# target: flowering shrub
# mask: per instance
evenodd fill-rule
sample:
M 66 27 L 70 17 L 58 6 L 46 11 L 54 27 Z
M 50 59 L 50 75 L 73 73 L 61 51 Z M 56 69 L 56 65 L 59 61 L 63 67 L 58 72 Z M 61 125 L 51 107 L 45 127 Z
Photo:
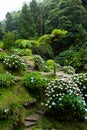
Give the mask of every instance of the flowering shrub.
M 9 87 L 15 83 L 15 77 L 9 73 L 8 72 L 5 74 L 0 74 L 0 87 Z
M 25 67 L 24 59 L 23 61 L 22 58 L 17 55 L 13 54 L 11 55 L 6 57 L 4 61 L 5 66 L 9 69 L 14 70 L 18 70 L 26 68 Z
M 82 100 L 82 94 L 77 84 L 75 83 L 71 80 L 61 80 L 55 79 L 55 80 L 50 82 L 49 84 L 48 82 L 48 86 L 45 91 L 46 93 L 46 100 L 44 104 L 44 105 L 47 109 L 46 110 L 51 113 L 53 117 L 54 113 L 55 113 L 57 118 L 66 119 L 82 119 L 85 112 L 84 108 L 85 106 Z
M 34 61 L 35 67 L 34 68 L 38 70 L 43 70 L 45 65 L 45 63 L 43 59 L 42 59 L 40 55 L 35 55 L 34 57 Z
M 82 93 L 85 100 L 87 103 L 87 74 L 82 74 L 84 73 L 80 74 L 76 74 L 73 76 L 72 77 L 72 81 L 76 83 L 77 84 L 79 88 Z
M 24 84 L 26 88 L 30 91 L 33 91 L 34 95 L 35 93 L 39 94 L 39 97 L 41 95 L 42 97 L 43 89 L 47 87 L 48 82 L 49 82 L 47 78 L 42 77 L 42 75 L 40 73 L 36 72 L 32 72 L 28 74 L 27 74 L 24 79 Z
M 65 73 L 70 74 L 75 74 L 75 69 L 73 67 L 69 66 L 64 66 L 63 68 Z
M 24 85 L 28 88 L 34 89 L 35 88 L 46 87 L 48 83 L 48 79 L 43 77 L 42 76 L 40 73 L 36 72 L 32 72 L 28 74 L 27 74 L 24 79 Z

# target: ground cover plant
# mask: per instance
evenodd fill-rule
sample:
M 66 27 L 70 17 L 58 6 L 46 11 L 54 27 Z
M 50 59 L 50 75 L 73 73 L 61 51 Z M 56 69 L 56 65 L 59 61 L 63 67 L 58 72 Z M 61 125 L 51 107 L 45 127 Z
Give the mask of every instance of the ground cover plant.
M 10 73 L 8 72 L 4 74 L 0 74 L 0 87 L 12 87 L 10 86 L 14 85 L 15 81 L 15 77 Z

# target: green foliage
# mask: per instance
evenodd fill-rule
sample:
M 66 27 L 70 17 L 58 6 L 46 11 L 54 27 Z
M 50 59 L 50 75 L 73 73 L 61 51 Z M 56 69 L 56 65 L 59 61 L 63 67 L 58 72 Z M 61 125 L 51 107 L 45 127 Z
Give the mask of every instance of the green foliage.
M 75 74 L 75 69 L 71 66 L 64 66 L 63 69 L 65 73 L 70 74 Z
M 36 27 L 32 16 L 28 5 L 25 3 L 24 4 L 20 13 L 19 26 L 19 34 L 21 38 L 28 39 L 33 38 L 31 37 L 35 36 L 36 31 Z
M 20 48 L 31 48 L 32 46 L 31 42 L 28 40 L 23 40 L 20 45 Z
M 43 87 L 45 88 L 46 87 L 48 82 L 47 78 L 44 78 L 40 73 L 36 72 L 32 72 L 28 74 L 27 74 L 24 79 L 24 84 L 28 89 L 31 88 L 29 89 L 42 88 L 40 87 L 44 88 Z
M 17 48 L 13 48 L 12 51 L 15 55 L 24 56 L 25 54 L 25 50 L 23 49 Z
M 32 56 L 32 50 L 30 49 L 25 49 L 25 51 L 24 51 L 26 56 Z
M 44 69 L 45 63 L 41 56 L 39 55 L 35 55 L 34 58 L 34 68 L 37 70 L 43 70 Z
M 0 74 L 0 87 L 8 87 L 12 86 L 15 82 L 15 77 L 9 73 L 8 72 L 4 74 Z
M 84 74 L 82 73 L 78 74 L 75 74 L 72 78 L 73 82 L 75 82 L 77 84 L 83 95 L 84 100 L 87 102 L 87 73 Z
M 8 119 L 11 115 L 9 107 L 4 106 L 0 106 L 0 120 L 4 120 Z
M 6 52 L 1 51 L 0 54 L 0 61 L 2 61 L 6 58 L 7 54 Z
M 3 49 L 4 47 L 4 42 L 0 41 L 0 48 Z
M 2 40 L 3 36 L 3 29 L 1 21 L 0 23 L 0 40 Z
M 87 50 L 85 45 L 85 47 L 81 45 L 80 46 L 82 47 L 81 51 L 79 48 L 79 45 L 76 45 L 75 47 L 72 46 L 67 50 L 60 53 L 59 54 L 59 55 L 55 57 L 55 61 L 63 66 L 69 66 L 69 65 L 75 68 L 76 71 L 77 69 L 77 71 L 82 68 L 84 71 L 84 66 L 87 60 L 86 57 Z M 84 54 L 84 58 L 83 56 Z
M 25 69 L 26 66 L 23 59 L 17 55 L 13 54 L 11 55 L 6 57 L 4 61 L 4 63 L 8 70 L 9 69 L 13 71 L 16 70 Z
M 54 35 L 56 37 L 65 37 L 68 32 L 68 31 L 63 30 L 59 29 L 55 29 L 52 31 L 52 35 Z
M 30 92 L 39 99 L 39 101 L 44 98 L 44 89 L 47 87 L 48 81 L 49 83 L 48 79 L 43 77 L 40 73 L 36 72 L 32 72 L 30 73 L 26 75 L 25 74 L 24 80 L 24 84 L 25 86 L 29 91 Z
M 54 35 L 50 35 L 49 34 L 41 36 L 38 40 L 40 44 L 50 44 L 51 43 L 51 39 L 55 36 Z
M 52 114 L 52 116 L 56 118 L 62 120 L 73 120 L 75 119 L 80 120 L 84 119 L 85 110 L 85 106 L 82 99 L 82 94 L 77 84 L 73 82 L 73 81 L 69 79 L 65 80 L 61 80 L 55 79 L 55 80 L 50 82 L 48 85 L 48 86 L 45 91 L 46 93 L 46 97 L 44 105 L 45 105 L 46 109 L 48 112 L 48 113 Z M 55 116 L 56 113 L 56 117 Z
M 18 39 L 15 41 L 15 45 L 18 47 L 19 47 L 21 43 L 24 39 Z
M 46 62 L 46 64 L 50 69 L 54 69 L 54 64 L 55 64 L 54 60 L 50 59 L 49 58 Z
M 50 72 L 52 70 L 47 66 L 45 65 L 44 69 L 42 70 L 45 72 Z
M 14 33 L 13 33 L 9 31 L 9 32 L 6 33 L 3 39 L 4 44 L 4 48 L 7 49 L 11 50 L 10 49 L 14 46 L 15 37 Z

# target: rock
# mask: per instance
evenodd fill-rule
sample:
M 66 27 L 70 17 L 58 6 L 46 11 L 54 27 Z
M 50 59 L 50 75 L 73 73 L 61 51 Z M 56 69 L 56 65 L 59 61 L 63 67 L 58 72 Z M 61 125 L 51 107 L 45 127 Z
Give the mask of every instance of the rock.
M 25 127 L 30 127 L 35 125 L 35 122 L 27 121 L 24 122 Z
M 44 111 L 43 110 L 39 110 L 35 113 L 41 114 L 39 115 L 44 115 Z
M 26 121 L 33 121 L 34 122 L 40 119 L 41 117 L 41 116 L 37 114 L 32 114 L 34 115 L 31 115 L 25 118 Z

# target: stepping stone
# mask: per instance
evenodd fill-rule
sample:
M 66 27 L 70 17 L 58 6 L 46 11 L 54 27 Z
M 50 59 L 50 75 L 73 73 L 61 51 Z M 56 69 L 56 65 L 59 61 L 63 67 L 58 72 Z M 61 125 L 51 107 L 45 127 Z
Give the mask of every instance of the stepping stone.
M 42 117 L 38 114 L 34 114 L 32 115 L 31 115 L 25 118 L 26 121 L 33 121 L 34 122 L 41 118 Z
M 26 130 L 32 130 L 34 128 L 32 127 L 28 128 L 24 129 Z
M 25 127 L 31 127 L 35 125 L 35 122 L 25 121 L 24 123 Z
M 35 113 L 41 114 L 39 115 L 44 115 L 44 111 L 43 110 L 39 110 Z

